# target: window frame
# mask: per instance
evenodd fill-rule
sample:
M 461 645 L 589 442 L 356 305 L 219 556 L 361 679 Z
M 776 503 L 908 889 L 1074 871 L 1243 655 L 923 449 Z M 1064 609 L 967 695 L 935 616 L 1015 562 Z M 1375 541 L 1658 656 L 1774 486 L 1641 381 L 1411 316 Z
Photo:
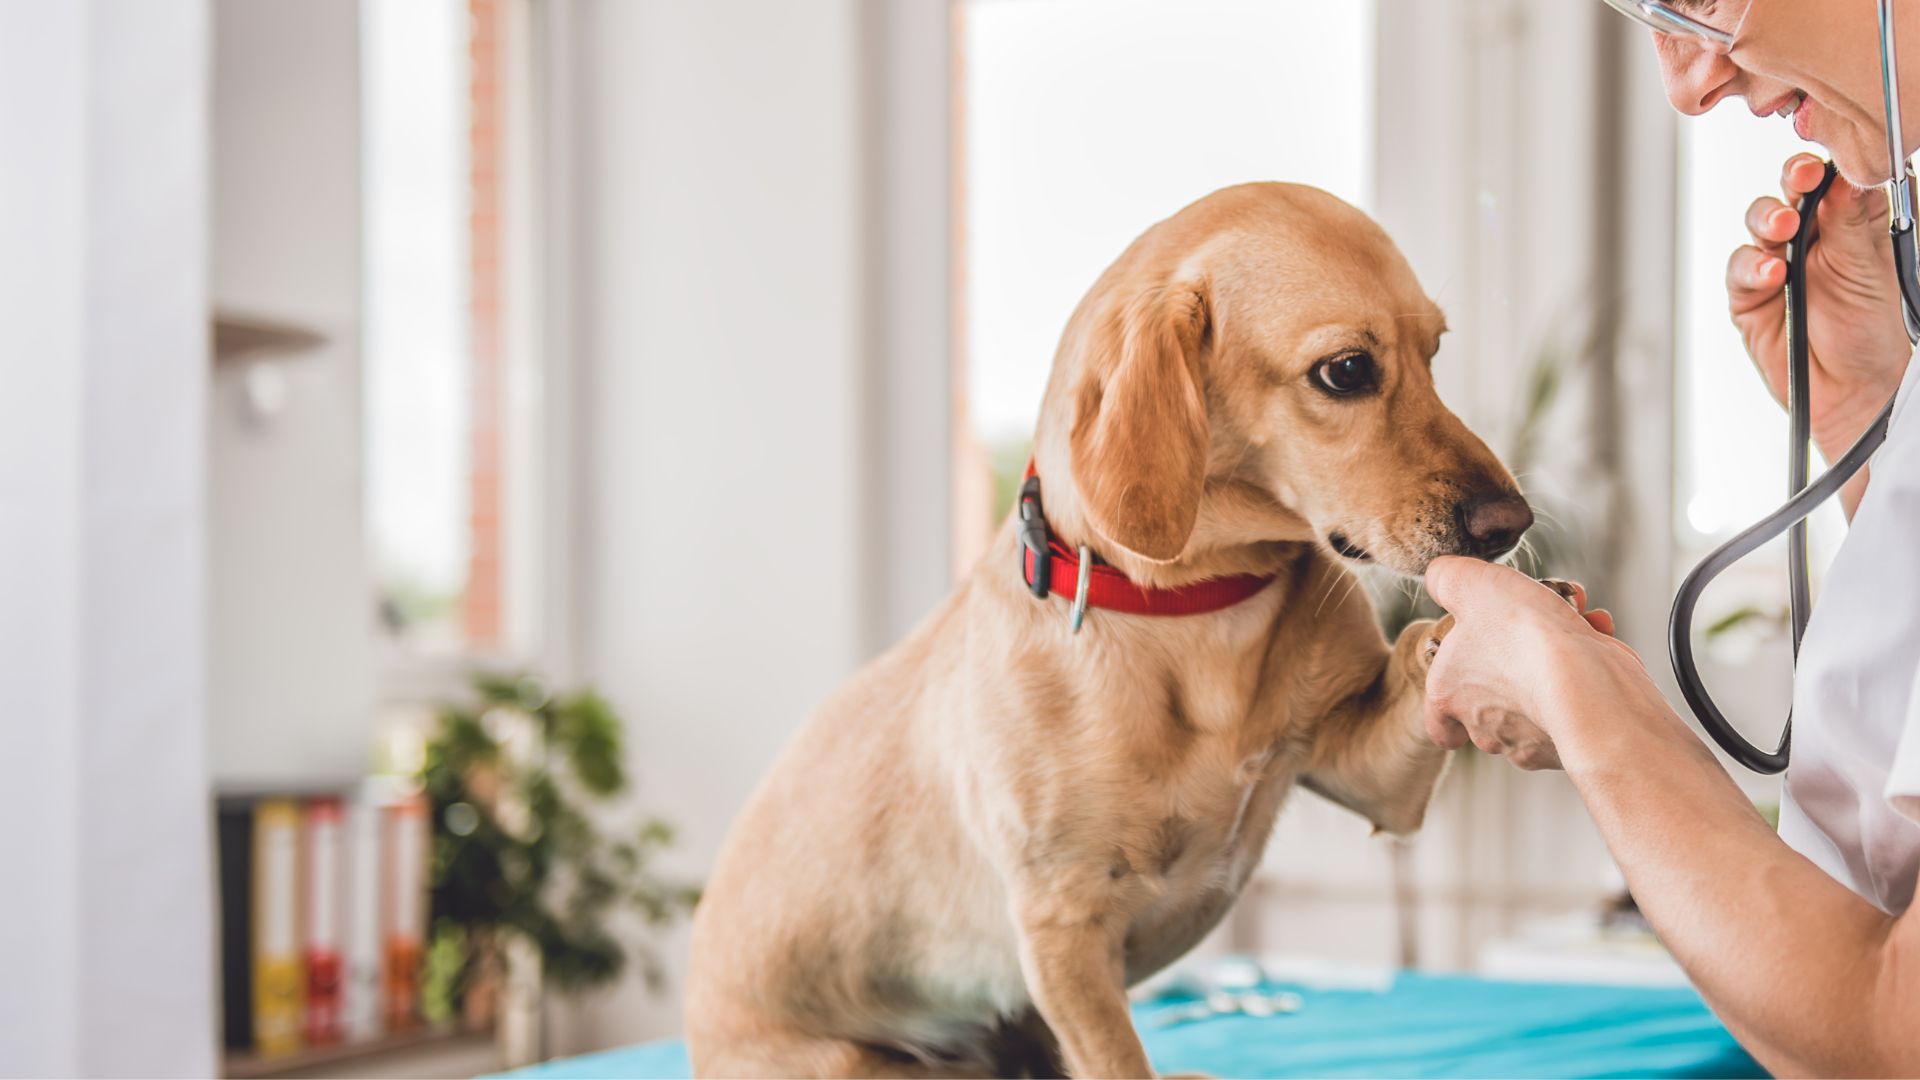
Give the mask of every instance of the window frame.
M 574 94 L 567 61 L 571 5 L 522 0 L 493 0 L 497 20 L 501 88 L 499 342 L 499 528 L 501 624 L 498 645 L 444 649 L 418 648 L 375 630 L 375 705 L 386 713 L 403 713 L 469 695 L 471 676 L 480 671 L 528 671 L 564 683 L 576 675 L 577 559 L 572 558 L 579 498 L 576 374 L 570 337 L 569 274 L 572 263 L 571 136 Z

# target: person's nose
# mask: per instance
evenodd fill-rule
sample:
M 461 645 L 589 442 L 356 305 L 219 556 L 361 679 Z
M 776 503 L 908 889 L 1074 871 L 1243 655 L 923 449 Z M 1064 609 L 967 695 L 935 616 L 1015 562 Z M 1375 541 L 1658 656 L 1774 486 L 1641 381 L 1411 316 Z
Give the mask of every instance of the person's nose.
M 1722 100 L 1735 93 L 1734 84 L 1740 70 L 1729 57 L 1684 37 L 1656 33 L 1654 37 L 1666 95 L 1673 108 L 1684 115 L 1697 116 L 1706 113 Z

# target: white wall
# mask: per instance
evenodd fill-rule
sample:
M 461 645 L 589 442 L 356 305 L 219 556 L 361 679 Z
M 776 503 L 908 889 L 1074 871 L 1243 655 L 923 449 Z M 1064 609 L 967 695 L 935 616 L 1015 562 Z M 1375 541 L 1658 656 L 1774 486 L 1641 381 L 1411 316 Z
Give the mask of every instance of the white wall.
M 879 646 L 894 639 L 944 594 L 949 570 L 945 184 L 945 13 L 942 5 L 746 0 L 693 4 L 643 4 L 598 0 L 572 10 L 575 208 L 574 376 L 587 435 L 583 456 L 580 676 L 607 691 L 628 719 L 639 801 L 681 823 L 676 868 L 704 875 L 732 818 L 787 737 L 818 702 Z M 677 991 L 650 999 L 632 985 L 585 1008 L 561 1010 L 556 1052 L 678 1030 Z M 664 944 L 677 979 L 686 945 L 678 935 Z M 919 136 L 877 141 L 868 132 L 897 129 Z
M 214 1067 L 210 827 L 206 783 L 203 471 L 206 352 L 206 6 L 203 0 L 92 0 L 59 4 L 0 2 L 0 327 L 0 598 L 0 642 L 10 695 L 3 732 L 9 770 L 0 790 L 0 861 L 7 883 L 0 897 L 0 1075 L 210 1075 Z
M 215 779 L 229 785 L 350 780 L 366 771 L 373 738 L 372 603 L 362 534 L 359 339 L 361 296 L 358 0 L 219 0 L 214 5 L 212 291 L 221 309 L 306 326 L 327 336 L 327 345 L 277 363 L 287 382 L 284 412 L 262 421 L 247 410 L 241 364 L 218 369 L 207 416 L 210 495 L 211 700 Z

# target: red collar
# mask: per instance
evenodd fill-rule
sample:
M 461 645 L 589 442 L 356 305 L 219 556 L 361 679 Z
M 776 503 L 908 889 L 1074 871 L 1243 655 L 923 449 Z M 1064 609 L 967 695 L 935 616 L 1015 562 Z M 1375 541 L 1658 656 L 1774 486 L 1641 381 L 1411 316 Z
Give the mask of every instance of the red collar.
M 1277 575 L 1244 574 L 1209 579 L 1167 588 L 1137 585 L 1119 570 L 1100 561 L 1085 548 L 1077 552 L 1052 535 L 1044 517 L 1035 467 L 1030 461 L 1017 502 L 1020 525 L 1022 579 L 1038 599 L 1053 593 L 1075 600 L 1081 573 L 1081 551 L 1092 561 L 1087 574 L 1085 606 L 1131 614 L 1170 616 L 1202 614 L 1223 610 L 1260 593 Z M 1043 547 L 1048 553 L 1044 562 L 1036 557 Z

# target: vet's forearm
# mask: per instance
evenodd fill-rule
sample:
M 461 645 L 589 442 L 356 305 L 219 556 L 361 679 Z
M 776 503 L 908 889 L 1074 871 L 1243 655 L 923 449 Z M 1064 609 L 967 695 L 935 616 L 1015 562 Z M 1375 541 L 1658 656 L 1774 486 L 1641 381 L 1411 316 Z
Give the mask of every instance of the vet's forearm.
M 1920 955 L 1912 947 L 1916 926 L 1902 928 L 1782 842 L 1698 739 L 1670 714 L 1598 721 L 1583 726 L 1600 734 L 1603 744 L 1573 753 L 1567 769 L 1625 874 L 1640 907 L 1714 1009 L 1746 1047 L 1775 1073 L 1920 1075 L 1920 1038 L 1911 1019 L 1920 1013 Z

